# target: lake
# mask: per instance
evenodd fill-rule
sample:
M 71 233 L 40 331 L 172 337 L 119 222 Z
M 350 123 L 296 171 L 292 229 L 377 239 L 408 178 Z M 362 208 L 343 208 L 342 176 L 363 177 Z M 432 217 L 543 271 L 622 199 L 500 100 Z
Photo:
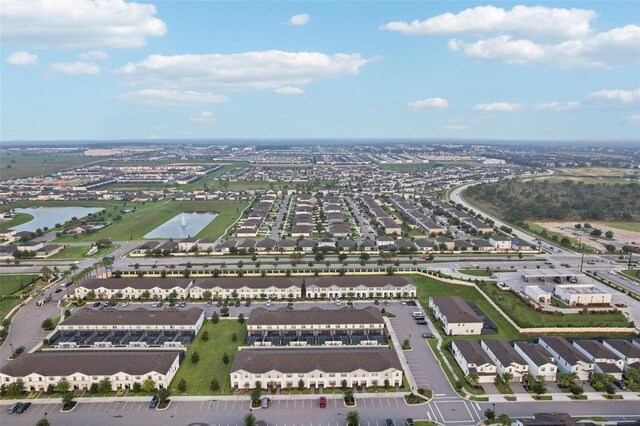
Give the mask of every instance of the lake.
M 180 213 L 148 233 L 143 237 L 148 239 L 159 238 L 182 238 L 193 237 L 196 235 L 218 216 L 218 213 Z
M 14 212 L 21 213 L 25 213 L 34 216 L 32 220 L 21 225 L 11 228 L 18 232 L 21 231 L 35 232 L 38 228 L 43 229 L 44 227 L 53 228 L 57 224 L 62 224 L 69 220 L 73 217 L 80 218 L 84 217 L 91 213 L 95 213 L 104 209 L 93 207 L 71 207 L 44 207 L 22 208 L 16 208 Z

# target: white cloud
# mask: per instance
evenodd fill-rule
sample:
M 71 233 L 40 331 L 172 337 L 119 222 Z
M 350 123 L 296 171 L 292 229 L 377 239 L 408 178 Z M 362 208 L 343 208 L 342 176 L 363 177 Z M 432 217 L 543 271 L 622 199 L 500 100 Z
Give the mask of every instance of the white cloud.
M 78 58 L 84 60 L 105 60 L 109 57 L 108 56 L 105 52 L 97 50 L 91 50 L 93 51 L 89 51 L 78 54 Z
M 94 75 L 99 74 L 100 70 L 99 66 L 93 63 L 80 61 L 76 62 L 72 62 L 56 63 L 51 64 L 52 70 L 58 73 L 71 76 L 74 75 L 80 75 L 84 74 L 89 75 Z
M 640 26 L 630 25 L 621 28 L 617 28 L 579 40 L 570 40 L 555 44 L 543 44 L 525 39 L 514 39 L 509 34 L 469 43 L 462 40 L 453 39 L 448 42 L 449 50 L 461 53 L 468 57 L 484 60 L 494 60 L 517 65 L 536 65 L 555 66 L 563 68 L 609 68 L 627 66 L 635 66 L 640 60 Z
M 127 84 L 182 90 L 195 90 L 205 88 L 224 88 L 240 90 L 253 89 L 275 89 L 289 86 L 298 87 L 319 80 L 358 74 L 360 68 L 370 61 L 357 54 L 335 54 L 331 55 L 317 52 L 289 52 L 273 50 L 230 54 L 178 55 L 169 56 L 161 55 L 151 55 L 140 62 L 127 64 L 117 71 L 124 79 Z
M 537 110 L 564 111 L 580 109 L 604 109 L 626 107 L 640 102 L 640 88 L 629 90 L 600 90 L 589 94 L 583 98 L 576 101 L 562 102 L 552 102 L 536 105 L 533 108 Z
M 429 98 L 427 99 L 415 101 L 408 103 L 408 109 L 415 111 L 426 109 L 446 109 L 448 106 L 448 101 L 443 98 Z
M 116 96 L 118 100 L 134 104 L 152 106 L 170 106 L 185 105 L 206 104 L 223 103 L 229 101 L 229 97 L 222 95 L 217 95 L 210 92 L 185 91 L 166 89 L 146 89 L 137 91 L 120 94 Z
M 515 6 L 510 10 L 489 5 L 466 9 L 456 14 L 446 13 L 429 18 L 423 21 L 415 20 L 411 22 L 392 22 L 382 25 L 381 29 L 396 31 L 411 35 L 437 35 L 468 34 L 479 35 L 483 34 L 510 33 L 522 35 L 528 37 L 557 38 L 566 39 L 585 36 L 590 33 L 590 22 L 597 16 L 593 10 L 552 8 L 537 6 L 530 7 L 521 5 Z
M 443 126 L 444 131 L 445 130 L 466 130 L 470 129 L 470 127 L 466 125 L 457 125 L 451 124 L 453 125 L 449 125 Z
M 631 123 L 640 123 L 640 114 L 634 114 L 627 116 L 627 121 Z
M 214 123 L 218 121 L 218 120 L 212 112 L 203 111 L 197 115 L 189 118 L 188 121 L 194 123 Z
M 277 88 L 276 87 L 275 92 L 279 94 L 292 95 L 300 95 L 305 93 L 303 89 L 297 87 L 287 86 L 285 87 Z
M 155 5 L 114 0 L 3 0 L 0 10 L 0 19 L 2 23 L 0 34 L 3 44 L 26 46 L 41 48 L 77 48 L 98 47 L 129 48 L 145 46 L 147 37 L 164 35 L 167 30 L 163 21 L 154 17 L 156 10 Z
M 472 109 L 475 111 L 488 112 L 512 112 L 517 110 L 521 108 L 521 105 L 515 103 L 501 102 L 496 102 L 492 103 L 480 104 L 474 106 Z
M 29 66 L 36 65 L 38 61 L 38 55 L 29 53 L 25 51 L 19 51 L 21 52 L 16 52 L 7 57 L 6 62 L 11 65 L 22 66 Z
M 295 15 L 290 18 L 288 22 L 290 25 L 297 26 L 303 26 L 309 23 L 310 21 L 310 16 L 308 13 L 305 13 L 301 14 Z

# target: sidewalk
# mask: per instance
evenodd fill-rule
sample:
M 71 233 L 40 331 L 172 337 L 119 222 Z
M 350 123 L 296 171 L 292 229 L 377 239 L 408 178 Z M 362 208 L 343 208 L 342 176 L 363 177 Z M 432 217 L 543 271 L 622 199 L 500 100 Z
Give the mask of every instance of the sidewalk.
M 583 393 L 588 398 L 584 400 L 575 400 L 568 397 L 572 394 L 564 393 L 554 393 L 544 394 L 544 396 L 551 396 L 552 398 L 549 402 L 556 401 L 572 402 L 591 401 L 626 401 L 633 400 L 640 401 L 640 396 L 634 392 L 627 392 L 616 394 L 622 396 L 622 399 L 613 400 L 609 400 L 602 394 L 595 392 Z M 491 394 L 493 395 L 486 395 L 491 403 L 498 402 L 545 402 L 534 399 L 534 394 L 525 394 L 501 395 Z M 515 401 L 509 401 L 504 397 L 515 397 Z

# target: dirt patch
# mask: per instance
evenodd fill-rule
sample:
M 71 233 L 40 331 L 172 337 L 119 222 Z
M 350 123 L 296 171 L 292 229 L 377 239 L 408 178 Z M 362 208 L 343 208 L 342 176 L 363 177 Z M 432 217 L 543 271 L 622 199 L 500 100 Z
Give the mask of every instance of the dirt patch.
M 582 242 L 600 251 L 605 251 L 605 244 L 613 244 L 617 246 L 621 246 L 627 244 L 631 244 L 636 245 L 640 244 L 640 232 L 617 229 L 610 226 L 605 222 L 589 222 L 593 228 L 600 229 L 604 233 L 610 231 L 614 233 L 613 239 L 609 240 L 603 237 L 601 238 L 591 236 L 589 233 L 582 229 L 575 229 L 575 224 L 582 222 L 570 221 L 559 222 L 545 221 L 539 221 L 534 223 L 546 228 L 551 231 L 556 232 L 571 238 L 578 238 L 582 237 Z
M 614 168 L 594 167 L 590 168 L 562 168 L 558 170 L 564 173 L 582 176 L 620 176 L 631 175 L 635 174 L 636 170 L 627 168 Z

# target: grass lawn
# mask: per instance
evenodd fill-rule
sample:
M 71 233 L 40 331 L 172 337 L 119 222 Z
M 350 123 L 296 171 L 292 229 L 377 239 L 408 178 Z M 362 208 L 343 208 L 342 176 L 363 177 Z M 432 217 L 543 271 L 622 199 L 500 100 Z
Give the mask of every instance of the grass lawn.
M 210 382 L 215 377 L 220 385 L 220 390 L 214 394 L 225 395 L 231 395 L 230 378 L 230 368 L 239 345 L 244 343 L 246 332 L 246 324 L 240 324 L 237 320 L 220 320 L 219 324 L 214 324 L 210 321 L 204 324 L 194 341 L 188 349 L 184 360 L 170 385 L 173 395 L 181 395 L 177 387 L 180 379 L 184 378 L 188 384 L 185 394 L 194 395 L 214 395 L 210 388 Z M 200 356 L 200 361 L 195 364 L 191 362 L 191 354 L 196 350 Z M 209 332 L 209 339 L 206 343 L 200 338 L 205 330 Z M 227 365 L 223 363 L 222 358 L 225 351 L 231 359 Z M 231 337 L 236 332 L 238 341 L 233 342 Z
M 438 423 L 431 421 L 421 420 L 417 420 L 419 421 L 414 421 L 414 425 L 417 426 L 438 426 Z
M 0 230 L 4 230 L 9 229 L 14 227 L 28 222 L 32 220 L 33 216 L 29 214 L 25 213 L 17 213 L 13 219 L 0 222 Z
M 0 166 L 2 169 L 2 179 L 10 179 L 41 175 L 46 174 L 70 167 L 86 164 L 96 161 L 98 157 L 87 157 L 80 153 L 76 153 L 57 155 L 45 154 L 25 155 L 21 152 L 8 151 L 1 154 L 0 159 Z
M 419 229 L 417 228 L 411 228 L 408 233 L 407 236 L 410 237 L 424 237 L 427 235 Z
M 624 222 L 612 221 L 608 221 L 603 223 L 613 228 L 619 229 L 622 230 L 636 232 L 640 232 L 640 222 Z
M 0 296 L 4 296 L 11 295 L 17 292 L 30 283 L 34 283 L 38 280 L 39 276 L 35 274 L 26 274 L 24 275 L 0 275 Z
M 132 239 L 139 239 L 149 232 L 180 213 L 185 212 L 219 212 L 218 216 L 196 236 L 200 238 L 208 237 L 213 238 L 219 237 L 229 225 L 235 221 L 242 209 L 246 207 L 247 203 L 232 201 L 177 201 L 163 200 L 156 202 L 150 202 L 137 205 L 138 210 L 123 215 L 121 219 L 104 228 L 93 233 L 80 235 L 76 239 L 72 236 L 65 236 L 58 238 L 55 242 L 86 241 L 94 241 L 104 238 L 110 238 L 114 241 L 124 241 Z
M 551 313 L 546 313 L 537 311 L 524 302 L 516 295 L 509 291 L 502 291 L 496 288 L 493 284 L 487 283 L 480 283 L 479 287 L 495 301 L 501 308 L 504 312 L 508 313 L 515 322 L 522 327 L 623 327 L 628 327 L 628 322 L 622 313 L 591 313 L 586 315 L 580 314 L 565 314 L 559 315 Z
M 459 296 L 468 301 L 474 302 L 482 310 L 485 315 L 495 323 L 498 328 L 500 336 L 511 340 L 516 339 L 521 337 L 517 331 L 482 295 L 477 288 L 470 286 L 452 284 L 441 281 L 434 278 L 417 275 L 411 275 L 417 287 L 417 292 L 418 298 L 425 309 L 427 308 L 429 296 Z M 480 339 L 482 336 L 460 336 L 466 338 L 475 338 Z M 483 336 L 485 338 L 490 336 Z
M 486 270 L 487 269 L 461 269 L 457 271 L 459 272 L 468 275 L 474 276 L 485 277 L 489 277 L 491 274 L 491 272 Z
M 633 280 L 640 282 L 640 270 L 623 270 L 625 271 L 621 271 L 621 274 Z
M 109 253 L 117 248 L 117 246 L 99 249 L 94 255 L 90 256 L 86 256 L 86 254 L 90 249 L 90 245 L 85 245 L 81 246 L 68 246 L 50 258 L 51 259 L 68 259 L 91 258 L 98 258 L 103 256 Z

